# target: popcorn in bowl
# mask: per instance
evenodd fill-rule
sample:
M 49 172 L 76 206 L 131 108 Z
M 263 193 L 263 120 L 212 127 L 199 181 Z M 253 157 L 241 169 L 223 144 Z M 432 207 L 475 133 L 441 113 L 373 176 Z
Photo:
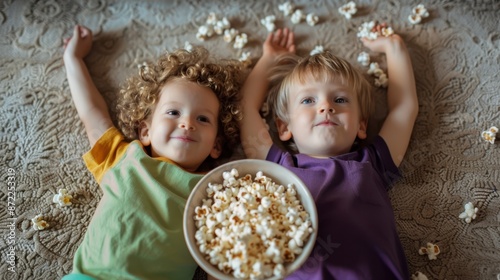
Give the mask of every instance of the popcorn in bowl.
M 184 234 L 189 249 L 195 260 L 206 272 L 219 279 L 281 279 L 300 267 L 306 260 L 314 245 L 317 229 L 317 216 L 314 202 L 306 187 L 295 174 L 283 167 L 268 161 L 247 159 L 230 162 L 215 169 L 206 175 L 196 186 L 189 197 L 184 215 Z

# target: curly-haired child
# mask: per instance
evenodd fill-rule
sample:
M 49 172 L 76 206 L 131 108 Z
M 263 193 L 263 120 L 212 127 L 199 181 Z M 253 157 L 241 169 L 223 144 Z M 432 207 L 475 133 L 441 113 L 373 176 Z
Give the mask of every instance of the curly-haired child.
M 191 279 L 197 267 L 187 248 L 183 237 L 182 218 L 186 201 L 192 189 L 214 161 L 236 145 L 239 140 L 238 120 L 242 117 L 239 109 L 240 69 L 237 61 L 225 61 L 213 62 L 204 48 L 196 48 L 192 51 L 180 50 L 162 55 L 156 64 L 142 65 L 139 75 L 130 78 L 121 90 L 118 105 L 118 122 L 121 132 L 113 126 L 106 103 L 93 83 L 83 59 L 89 53 L 92 46 L 92 32 L 84 26 L 75 26 L 72 37 L 65 40 L 64 61 L 71 93 L 79 116 L 83 121 L 92 149 L 82 157 L 102 189 L 103 194 L 83 240 L 75 254 L 73 264 L 73 272 L 63 279 Z
M 413 127 L 418 111 L 418 104 L 411 62 L 405 45 L 400 36 L 380 37 L 373 41 L 362 39 L 364 45 L 373 51 L 386 53 L 389 80 L 388 89 L 388 112 L 378 136 L 362 147 L 355 147 L 354 141 L 367 138 L 367 124 L 370 113 L 371 87 L 360 72 L 345 60 L 327 52 L 304 57 L 295 56 L 294 34 L 285 29 L 269 35 L 263 46 L 263 54 L 250 74 L 242 89 L 243 94 L 242 107 L 244 116 L 240 124 L 243 148 L 247 157 L 265 159 L 283 165 L 298 175 L 308 187 L 315 201 L 318 212 L 318 234 L 315 247 L 304 265 L 286 279 L 410 279 L 405 254 L 397 233 L 396 224 L 387 191 L 389 187 L 400 175 L 398 169 L 408 146 Z M 284 149 L 273 143 L 273 139 L 261 119 L 259 112 L 269 88 L 268 102 L 274 117 L 278 141 L 282 142 Z

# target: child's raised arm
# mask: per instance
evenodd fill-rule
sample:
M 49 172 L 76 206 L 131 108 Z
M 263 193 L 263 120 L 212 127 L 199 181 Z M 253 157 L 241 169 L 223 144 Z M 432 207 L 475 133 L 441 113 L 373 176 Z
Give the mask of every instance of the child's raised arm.
M 384 122 L 379 135 L 385 140 L 389 148 L 394 163 L 399 166 L 407 149 L 413 128 L 418 112 L 418 102 L 416 93 L 416 89 L 412 65 L 406 46 L 402 39 L 399 35 L 394 34 L 388 37 L 380 37 L 373 41 L 362 39 L 363 44 L 373 51 L 386 53 L 388 73 L 388 91 L 387 95 L 388 101 L 388 114 Z
M 88 28 L 76 25 L 74 29 L 72 37 L 64 40 L 64 45 L 65 49 L 64 56 L 64 62 L 66 69 L 68 81 L 73 100 L 80 118 L 84 124 L 90 143 L 92 147 L 105 131 L 113 125 L 108 111 L 107 104 L 95 86 L 93 82 L 83 59 L 90 51 L 92 44 L 92 33 Z
M 263 54 L 247 78 L 242 88 L 242 102 L 243 118 L 240 122 L 241 140 L 245 155 L 249 158 L 265 159 L 272 144 L 272 140 L 260 115 L 259 111 L 267 95 L 269 85 L 268 74 L 269 69 L 274 65 L 276 57 L 283 53 L 295 53 L 294 34 L 287 29 L 282 30 L 280 29 L 274 33 L 270 33 L 263 45 Z

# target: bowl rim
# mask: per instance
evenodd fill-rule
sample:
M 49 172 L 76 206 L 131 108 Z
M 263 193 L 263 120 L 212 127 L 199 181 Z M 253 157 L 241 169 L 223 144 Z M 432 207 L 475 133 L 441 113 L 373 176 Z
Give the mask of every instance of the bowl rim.
M 306 262 L 314 247 L 316 241 L 318 230 L 318 218 L 316 204 L 306 184 L 294 173 L 285 167 L 270 161 L 258 159 L 241 159 L 228 162 L 217 167 L 205 174 L 197 183 L 190 193 L 185 206 L 183 216 L 183 233 L 186 244 L 191 255 L 195 261 L 204 271 L 220 280 L 228 280 L 239 279 L 221 271 L 204 258 L 197 245 L 194 237 L 188 236 L 188 226 L 189 218 L 194 224 L 190 209 L 194 209 L 196 206 L 192 205 L 195 198 L 196 190 L 202 187 L 203 181 L 207 178 L 212 176 L 216 173 L 220 173 L 222 179 L 222 172 L 229 171 L 239 165 L 244 164 L 252 164 L 258 166 L 262 166 L 262 171 L 264 175 L 270 177 L 275 180 L 272 175 L 267 172 L 266 166 L 275 168 L 280 171 L 288 173 L 293 178 L 289 181 L 297 181 L 301 185 L 295 185 L 296 189 L 300 188 L 305 196 L 300 195 L 299 198 L 304 206 L 304 200 L 309 200 L 313 203 L 310 203 L 312 212 L 308 211 L 309 216 L 313 230 L 303 248 L 303 250 L 295 261 L 285 265 L 285 273 L 284 277 L 288 276 Z M 281 279 L 275 276 L 267 279 Z M 239 174 L 240 177 L 246 174 Z M 253 178 L 256 174 L 251 174 Z M 279 183 L 286 186 L 287 185 L 280 182 Z

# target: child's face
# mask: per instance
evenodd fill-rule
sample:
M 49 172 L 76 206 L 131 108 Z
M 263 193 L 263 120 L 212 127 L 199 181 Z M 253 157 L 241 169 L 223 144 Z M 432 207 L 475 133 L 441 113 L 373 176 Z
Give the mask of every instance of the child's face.
M 217 141 L 219 102 L 212 90 L 192 82 L 177 79 L 168 82 L 161 90 L 160 98 L 149 121 L 142 122 L 140 133 L 140 140 L 145 147 L 151 145 L 151 157 L 165 157 L 175 162 L 183 168 L 189 171 L 195 171 L 209 155 L 216 159 L 220 154 L 220 148 Z
M 338 81 L 317 81 L 311 77 L 303 83 L 298 83 L 292 87 L 289 96 L 288 105 L 289 123 L 278 120 L 278 127 L 281 141 L 293 139 L 300 153 L 306 154 L 315 157 L 327 157 L 334 156 L 349 152 L 357 136 L 361 139 L 366 138 L 366 122 L 362 121 L 357 95 L 349 86 Z

